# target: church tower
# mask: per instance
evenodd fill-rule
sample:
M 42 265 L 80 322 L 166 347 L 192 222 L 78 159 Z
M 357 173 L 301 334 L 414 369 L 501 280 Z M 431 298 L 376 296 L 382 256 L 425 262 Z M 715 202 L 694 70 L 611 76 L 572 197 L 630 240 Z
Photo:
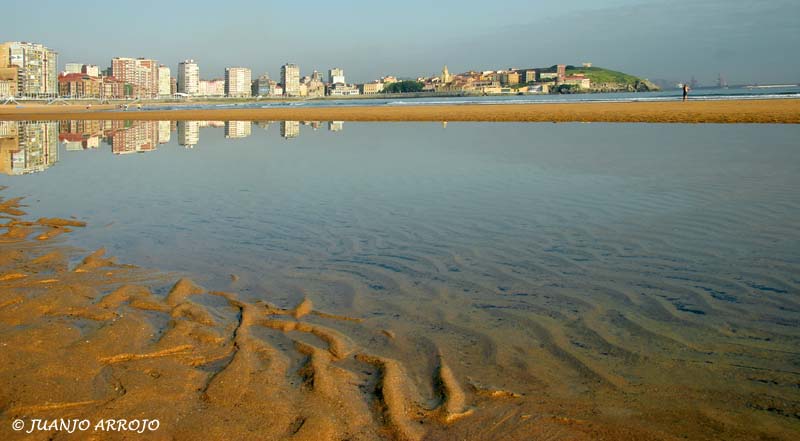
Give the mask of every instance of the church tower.
M 441 80 L 442 83 L 445 84 L 452 82 L 452 78 L 446 65 L 445 65 L 442 71 Z

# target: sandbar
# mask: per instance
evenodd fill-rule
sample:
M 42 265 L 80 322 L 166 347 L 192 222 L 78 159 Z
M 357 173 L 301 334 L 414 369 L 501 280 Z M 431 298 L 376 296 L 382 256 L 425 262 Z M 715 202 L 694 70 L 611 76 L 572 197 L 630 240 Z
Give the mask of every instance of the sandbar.
M 85 106 L 73 105 L 44 104 L 0 105 L 0 120 L 268 120 L 396 122 L 452 121 L 493 122 L 588 122 L 627 123 L 735 123 L 800 124 L 800 99 L 773 99 L 769 100 L 678 101 L 660 102 L 623 102 L 508 104 L 418 105 L 412 103 L 400 106 L 365 106 L 328 107 L 256 108 L 182 109 L 158 110 L 147 104 L 142 110 L 130 109 L 124 112 L 113 105 L 97 105 L 88 110 Z

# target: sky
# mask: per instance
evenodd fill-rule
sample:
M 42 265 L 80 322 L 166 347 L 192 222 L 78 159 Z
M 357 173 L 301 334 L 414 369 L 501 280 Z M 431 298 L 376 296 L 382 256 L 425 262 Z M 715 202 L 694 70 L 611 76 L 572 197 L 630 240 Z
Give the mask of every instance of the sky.
M 800 83 L 800 0 L 572 0 L 568 1 L 510 0 L 495 2 L 465 0 L 406 0 L 391 2 L 358 0 L 318 1 L 227 0 L 223 1 L 145 0 L 133 1 L 39 0 L 33 8 L 28 0 L 3 0 L 5 12 L 11 11 L 0 26 L 0 41 L 33 41 L 58 50 L 60 67 L 69 61 L 108 67 L 113 56 L 154 58 L 176 71 L 178 62 L 190 58 L 199 63 L 201 79 L 222 78 L 226 66 L 250 67 L 254 77 L 266 72 L 278 79 L 282 63 L 299 63 L 303 75 L 336 67 L 344 67 L 348 82 L 365 82 L 387 75 L 412 78 L 438 74 L 446 63 L 451 72 L 549 66 L 561 63 L 579 65 L 582 61 L 647 78 L 682 82 L 694 77 L 702 83 L 713 84 L 721 73 L 730 84 Z

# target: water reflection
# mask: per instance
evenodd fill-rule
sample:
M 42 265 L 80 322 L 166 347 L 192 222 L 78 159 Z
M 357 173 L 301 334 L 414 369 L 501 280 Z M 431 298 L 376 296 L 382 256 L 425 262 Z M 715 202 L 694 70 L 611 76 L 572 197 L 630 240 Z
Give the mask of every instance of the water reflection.
M 797 126 L 510 124 L 400 124 L 350 124 L 343 134 L 339 123 L 281 122 L 232 123 L 197 121 L 173 123 L 62 122 L 58 130 L 66 148 L 99 150 L 72 154 L 51 173 L 0 179 L 12 195 L 30 195 L 29 218 L 75 215 L 89 224 L 63 239 L 84 250 L 104 248 L 127 263 L 186 274 L 206 288 L 239 293 L 247 299 L 291 308 L 307 297 L 317 310 L 364 321 L 328 324 L 348 347 L 396 360 L 430 403 L 440 400 L 431 383 L 444 355 L 459 381 L 470 391 L 508 390 L 515 394 L 492 401 L 535 416 L 540 400 L 574 404 L 582 412 L 611 411 L 635 420 L 663 407 L 663 427 L 682 429 L 688 402 L 731 421 L 744 415 L 765 427 L 776 427 L 794 407 L 800 393 L 798 285 L 800 238 L 796 220 L 800 217 Z M 275 344 L 274 355 L 297 366 L 305 359 L 286 336 L 265 329 L 257 335 Z M 3 140 L 19 151 L 21 127 L 13 122 Z M 152 155 L 108 155 L 105 143 L 126 152 L 160 150 Z M 372 370 L 353 380 L 365 385 L 378 379 Z M 224 139 L 250 127 L 249 139 Z M 51 135 L 46 151 L 62 149 Z M 289 149 L 278 136 L 294 137 Z M 767 413 L 746 403 L 780 410 Z M 484 415 L 484 401 L 472 401 Z M 178 145 L 203 147 L 188 151 Z
M 24 122 L 0 121 L 0 172 L 9 175 L 19 175 L 40 172 L 50 167 L 58 161 L 58 150 L 57 145 L 59 132 L 57 122 Z
M 253 124 L 266 131 L 276 121 L 127 121 L 67 120 L 63 121 L 0 121 L 0 172 L 9 175 L 21 175 L 44 171 L 58 162 L 59 158 L 58 142 L 62 143 L 65 151 L 75 151 L 98 149 L 105 145 L 116 155 L 156 151 L 159 146 L 171 142 L 172 132 L 177 132 L 177 144 L 190 150 L 200 143 L 201 128 L 223 129 L 225 138 L 240 139 L 251 136 Z M 323 125 L 322 121 L 280 121 L 280 136 L 286 140 L 296 138 L 301 134 L 301 124 L 317 131 Z M 328 130 L 334 133 L 343 130 L 343 121 L 329 121 Z

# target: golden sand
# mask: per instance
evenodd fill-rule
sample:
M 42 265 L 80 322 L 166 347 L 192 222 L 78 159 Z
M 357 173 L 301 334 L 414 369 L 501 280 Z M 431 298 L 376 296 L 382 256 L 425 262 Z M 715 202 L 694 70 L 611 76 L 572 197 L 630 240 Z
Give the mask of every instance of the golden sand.
M 658 102 L 529 104 L 449 105 L 366 106 L 336 107 L 248 109 L 178 110 L 161 111 L 137 110 L 120 111 L 113 106 L 95 106 L 88 111 L 84 106 L 64 105 L 46 105 L 0 106 L 0 119 L 23 120 L 107 119 L 112 120 L 289 120 L 312 121 L 452 121 L 519 122 L 639 122 L 664 123 L 800 123 L 800 100 L 793 99 L 753 100 Z

